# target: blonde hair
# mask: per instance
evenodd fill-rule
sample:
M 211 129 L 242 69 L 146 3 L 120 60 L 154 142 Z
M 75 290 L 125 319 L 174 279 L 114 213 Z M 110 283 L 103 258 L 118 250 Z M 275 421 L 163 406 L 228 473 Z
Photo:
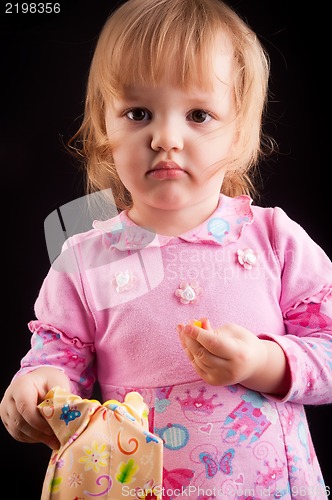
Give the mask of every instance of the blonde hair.
M 82 158 L 86 176 L 86 189 L 88 193 L 111 188 L 118 209 L 130 208 L 132 202 L 130 194 L 120 180 L 117 174 L 106 132 L 105 119 L 106 104 L 120 93 L 125 86 L 145 84 L 155 85 L 170 75 L 174 85 L 186 89 L 196 86 L 207 88 L 211 86 L 211 55 L 218 34 L 223 33 L 231 43 L 234 55 L 235 72 L 234 91 L 237 115 L 237 140 L 222 186 L 222 193 L 232 197 L 241 194 L 255 194 L 253 175 L 259 159 L 264 153 L 263 149 L 268 143 L 262 132 L 262 121 L 267 101 L 269 70 L 269 59 L 255 33 L 228 5 L 218 0 L 127 0 L 107 20 L 98 39 L 89 74 L 84 116 L 81 126 L 69 143 Z

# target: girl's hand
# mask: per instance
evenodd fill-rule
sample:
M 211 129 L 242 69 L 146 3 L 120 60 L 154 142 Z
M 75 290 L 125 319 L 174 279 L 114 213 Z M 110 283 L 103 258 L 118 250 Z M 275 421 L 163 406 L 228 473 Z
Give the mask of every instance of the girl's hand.
M 45 397 L 48 391 L 57 385 L 69 391 L 70 391 L 70 383 L 68 378 L 60 369 L 49 367 L 39 368 L 26 374 L 19 376 L 13 380 L 7 389 L 0 404 L 0 416 L 3 423 L 7 430 L 16 440 L 27 443 L 34 443 L 41 442 L 47 445 L 52 449 L 59 449 L 59 443 L 51 428 L 39 412 L 37 406 Z
M 199 320 L 202 326 L 197 326 L 193 320 L 186 325 L 178 324 L 177 329 L 182 345 L 195 370 L 201 378 L 211 385 L 231 385 L 239 383 L 252 390 L 279 395 L 285 395 L 289 388 L 289 373 L 285 354 L 279 345 L 272 341 L 259 339 L 255 334 L 239 325 L 235 324 L 226 324 L 216 330 L 212 328 L 208 319 L 203 318 Z

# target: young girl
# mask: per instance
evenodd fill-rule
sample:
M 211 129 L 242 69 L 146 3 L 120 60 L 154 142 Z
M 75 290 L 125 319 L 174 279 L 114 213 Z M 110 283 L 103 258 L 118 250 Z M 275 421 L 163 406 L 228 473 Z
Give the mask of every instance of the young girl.
M 267 56 L 254 33 L 227 5 L 218 0 L 129 0 L 116 10 L 104 26 L 96 48 L 89 77 L 84 120 L 75 141 L 86 161 L 87 192 L 111 189 L 120 214 L 106 221 L 96 220 L 90 231 L 70 237 L 45 279 L 35 305 L 36 318 L 30 322 L 31 347 L 4 396 L 0 408 L 3 423 L 14 438 L 24 442 L 44 442 L 56 450 L 58 443 L 36 407 L 54 385 L 60 386 L 83 397 L 90 397 L 97 380 L 104 400 L 123 399 L 128 391 L 137 390 L 149 406 L 150 430 L 164 440 L 163 497 L 169 499 L 187 497 L 199 499 L 327 498 L 329 487 L 325 486 L 310 435 L 303 406 L 332 403 L 332 264 L 321 248 L 279 208 L 261 208 L 253 204 L 254 168 L 269 142 L 262 135 L 262 119 L 267 99 L 269 68 Z

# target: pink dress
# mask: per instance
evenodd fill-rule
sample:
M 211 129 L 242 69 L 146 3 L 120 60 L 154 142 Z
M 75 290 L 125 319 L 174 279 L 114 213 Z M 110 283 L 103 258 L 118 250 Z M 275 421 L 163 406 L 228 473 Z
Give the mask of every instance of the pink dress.
M 216 498 L 261 500 L 265 498 L 300 499 L 325 499 L 328 495 L 313 446 L 303 406 L 332 403 L 332 263 L 320 247 L 312 241 L 305 231 L 279 208 L 253 207 L 249 196 L 231 198 L 221 195 L 217 209 L 204 224 L 176 238 L 156 235 L 133 224 L 124 211 L 109 221 L 95 221 L 93 229 L 70 238 L 47 275 L 35 305 L 36 319 L 29 323 L 32 347 L 22 361 L 19 374 L 41 365 L 52 365 L 64 370 L 71 379 L 73 392 L 89 398 L 97 378 L 104 400 L 113 399 L 122 400 L 128 391 L 138 391 L 150 408 L 150 431 L 162 438 L 164 446 L 163 498 L 170 500 L 182 498 L 205 500 Z M 277 342 L 285 352 L 291 372 L 291 385 L 288 394 L 282 399 L 251 391 L 240 385 L 222 387 L 210 386 L 199 378 L 183 351 L 176 330 L 176 325 L 205 316 L 216 328 L 227 322 L 235 322 L 254 332 L 257 336 Z

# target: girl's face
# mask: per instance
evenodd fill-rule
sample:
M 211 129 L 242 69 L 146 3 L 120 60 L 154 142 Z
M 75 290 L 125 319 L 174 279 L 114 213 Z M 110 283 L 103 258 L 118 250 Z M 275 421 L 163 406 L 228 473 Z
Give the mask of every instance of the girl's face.
M 197 205 L 204 209 L 208 217 L 216 207 L 225 171 L 224 160 L 230 155 L 236 134 L 235 104 L 233 90 L 232 53 L 229 48 L 222 50 L 218 48 L 215 52 L 213 63 L 214 72 L 212 76 L 213 90 L 207 91 L 197 88 L 186 90 L 170 85 L 166 80 L 155 87 L 141 86 L 126 88 L 122 96 L 116 99 L 108 108 L 106 114 L 106 127 L 116 168 L 120 179 L 132 195 L 133 207 L 130 213 L 135 215 L 139 220 L 139 211 L 149 210 L 176 211 L 191 208 Z

